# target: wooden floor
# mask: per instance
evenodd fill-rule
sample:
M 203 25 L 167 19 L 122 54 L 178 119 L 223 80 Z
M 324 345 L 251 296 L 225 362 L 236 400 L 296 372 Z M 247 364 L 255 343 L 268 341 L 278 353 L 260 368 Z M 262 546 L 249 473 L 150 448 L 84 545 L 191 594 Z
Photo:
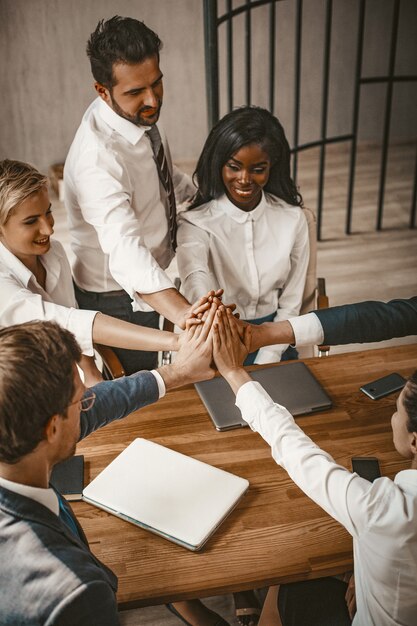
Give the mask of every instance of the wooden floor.
M 327 292 L 332 306 L 366 299 L 387 300 L 398 297 L 410 297 L 417 294 L 417 230 L 408 230 L 412 187 L 412 178 L 415 166 L 416 145 L 397 145 L 391 149 L 387 177 L 385 198 L 386 202 L 382 232 L 375 232 L 376 212 L 380 164 L 380 148 L 373 146 L 361 146 L 358 153 L 353 219 L 352 223 L 354 234 L 346 236 L 344 232 L 349 156 L 348 152 L 339 146 L 333 146 L 327 151 L 326 190 L 324 202 L 322 240 L 318 245 L 318 275 L 326 278 Z M 313 150 L 299 156 L 299 185 L 305 204 L 314 210 L 316 205 L 318 172 L 318 151 Z M 120 622 L 125 626 L 174 626 L 179 624 L 179 620 L 169 614 L 165 607 L 152 607 L 124 613 Z M 53 206 L 56 222 L 55 233 L 71 257 L 64 205 L 55 199 Z M 210 599 L 206 604 L 218 611 L 233 625 L 237 623 L 233 616 L 233 605 L 231 595 Z M 417 336 L 366 346 L 355 345 L 331 348 L 333 353 L 401 343 L 417 342 Z M 192 163 L 179 164 L 184 170 L 192 171 Z M 169 270 L 176 276 L 175 261 Z

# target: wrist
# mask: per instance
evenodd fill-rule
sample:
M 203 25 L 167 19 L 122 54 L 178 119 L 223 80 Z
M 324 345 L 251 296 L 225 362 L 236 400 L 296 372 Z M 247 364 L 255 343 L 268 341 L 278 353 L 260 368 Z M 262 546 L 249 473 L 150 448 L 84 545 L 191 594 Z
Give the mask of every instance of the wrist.
M 234 392 L 236 394 L 240 387 L 247 382 L 251 381 L 252 379 L 246 370 L 242 367 L 233 367 L 225 370 L 219 371 L 223 377 L 228 383 Z
M 178 351 L 180 347 L 180 335 L 177 333 L 172 333 L 170 349 L 172 351 Z
M 186 323 L 187 319 L 191 316 L 191 312 L 192 307 L 190 306 L 186 306 L 188 307 L 183 308 L 179 311 L 178 312 L 177 319 L 175 320 L 175 324 L 180 328 L 183 330 L 186 328 Z
M 166 391 L 168 391 L 174 388 L 187 384 L 187 378 L 184 372 L 182 367 L 175 363 L 170 365 L 163 365 L 157 369 L 163 380 L 165 385 Z

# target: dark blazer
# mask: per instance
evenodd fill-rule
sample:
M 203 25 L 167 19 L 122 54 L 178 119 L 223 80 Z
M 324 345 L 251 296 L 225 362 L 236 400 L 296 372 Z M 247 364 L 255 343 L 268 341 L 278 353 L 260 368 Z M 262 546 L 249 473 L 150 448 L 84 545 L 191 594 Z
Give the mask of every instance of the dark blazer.
M 386 303 L 375 301 L 367 301 L 354 304 L 334 307 L 314 311 L 322 325 L 324 333 L 323 345 L 335 345 L 353 343 L 375 342 L 404 336 L 417 334 L 417 296 L 409 299 L 396 299 Z
M 29 498 L 0 487 L 0 625 L 5 626 L 114 626 L 119 624 L 116 599 L 117 577 L 91 553 L 81 527 L 81 539 L 77 538 L 61 520 L 46 507 Z M 81 413 L 81 438 L 110 422 L 124 417 L 134 411 L 157 400 L 159 396 L 155 377 L 149 372 L 141 372 L 128 377 L 102 383 L 94 387 L 96 402 L 90 411 Z

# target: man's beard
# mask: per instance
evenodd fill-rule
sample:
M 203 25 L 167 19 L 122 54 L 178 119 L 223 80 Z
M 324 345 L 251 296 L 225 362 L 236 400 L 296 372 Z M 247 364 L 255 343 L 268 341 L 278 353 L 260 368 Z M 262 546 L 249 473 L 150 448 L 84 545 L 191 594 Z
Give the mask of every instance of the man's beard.
M 146 111 L 152 107 L 144 107 L 135 115 L 130 115 L 125 112 L 118 104 L 110 92 L 110 97 L 112 105 L 113 110 L 121 117 L 131 122 L 136 125 L 141 126 L 151 126 L 155 124 L 158 120 L 162 102 L 158 100 L 158 109 L 155 121 L 150 122 L 148 118 L 141 116 L 141 112 Z

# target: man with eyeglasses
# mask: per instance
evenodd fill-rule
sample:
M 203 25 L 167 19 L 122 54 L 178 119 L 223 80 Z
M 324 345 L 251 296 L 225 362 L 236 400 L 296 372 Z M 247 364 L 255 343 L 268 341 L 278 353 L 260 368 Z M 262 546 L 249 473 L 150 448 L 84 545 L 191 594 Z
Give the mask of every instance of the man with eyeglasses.
M 86 391 L 76 367 L 82 353 L 73 335 L 53 322 L 33 322 L 1 329 L 0 334 L 0 623 L 4 626 L 38 624 L 53 626 L 97 625 L 108 626 L 118 624 L 116 596 L 117 577 L 91 553 L 83 531 L 64 498 L 48 484 L 53 466 L 73 455 L 78 441 L 97 429 L 159 399 L 168 389 L 212 377 L 214 373 L 210 366 L 212 352 L 210 331 L 217 304 L 212 304 L 206 322 L 189 327 L 174 364 L 151 371 L 143 371 L 121 379 L 101 383 Z

